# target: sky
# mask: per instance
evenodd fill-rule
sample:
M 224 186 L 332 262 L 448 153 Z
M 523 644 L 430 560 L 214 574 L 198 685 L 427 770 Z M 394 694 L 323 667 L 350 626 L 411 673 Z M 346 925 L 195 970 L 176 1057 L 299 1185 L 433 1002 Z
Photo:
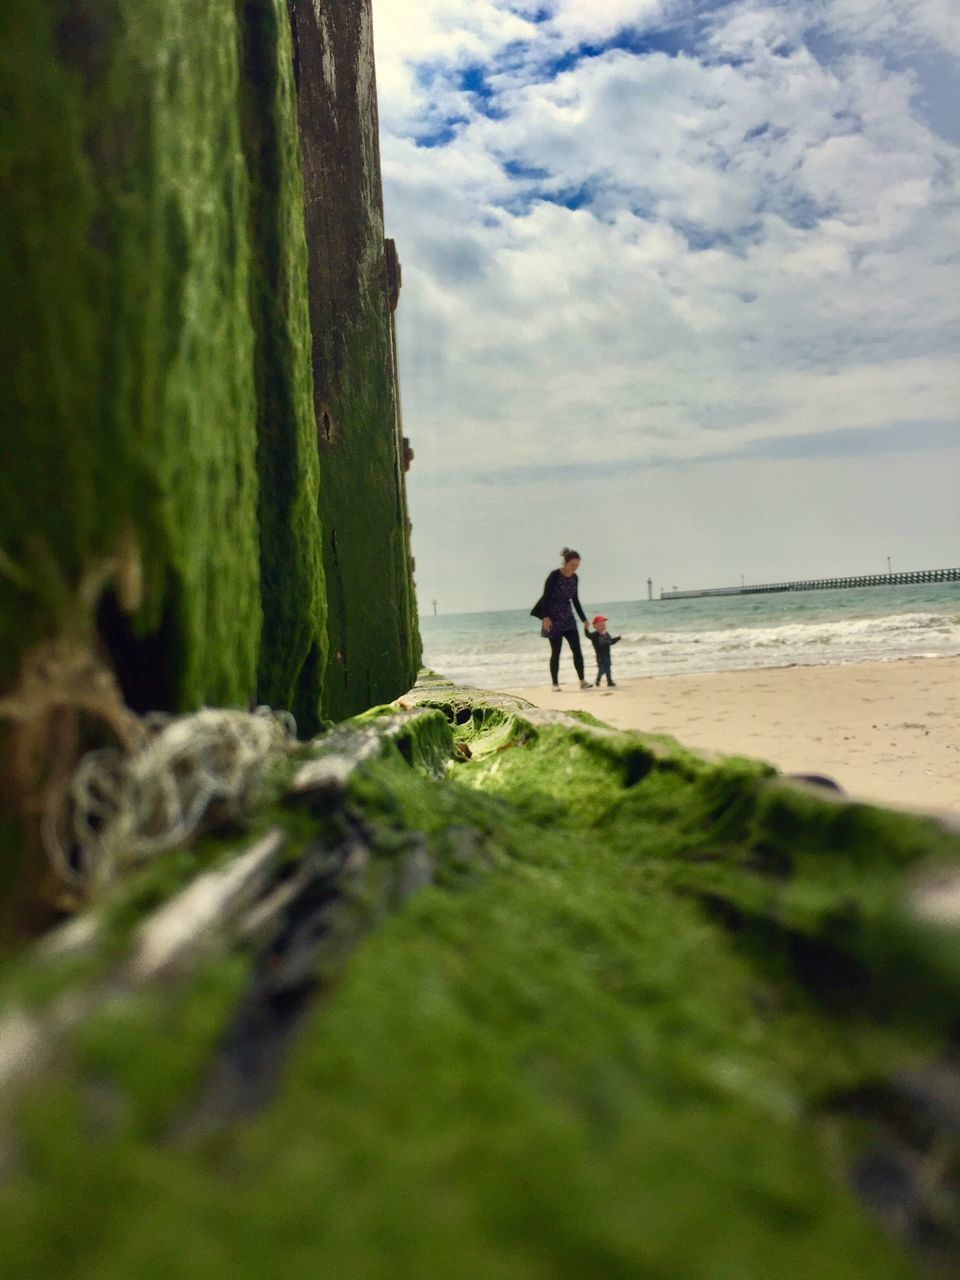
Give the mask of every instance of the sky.
M 529 606 L 565 544 L 581 551 L 581 596 L 585 603 L 644 598 L 650 578 L 655 591 L 870 571 L 960 565 L 960 4 L 941 0 L 373 0 L 386 232 L 396 240 L 403 271 L 398 333 L 403 418 L 416 455 L 408 479 L 420 606 L 445 613 Z

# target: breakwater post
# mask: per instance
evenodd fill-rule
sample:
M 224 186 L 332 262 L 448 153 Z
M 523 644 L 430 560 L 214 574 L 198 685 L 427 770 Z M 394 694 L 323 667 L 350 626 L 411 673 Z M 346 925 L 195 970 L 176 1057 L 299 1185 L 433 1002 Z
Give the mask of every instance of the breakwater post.
M 420 656 L 403 477 L 412 453 L 401 432 L 392 316 L 399 290 L 399 264 L 383 225 L 370 0 L 342 0 L 318 6 L 303 0 L 138 0 L 80 0 L 68 6 L 9 0 L 0 13 L 0 94 L 8 126 L 0 158 L 0 339 L 7 375 L 0 390 L 0 417 L 17 427 L 0 433 L 0 934 L 29 925 L 33 903 L 47 898 L 39 825 L 81 752 L 136 733 L 131 714 L 264 704 L 293 711 L 302 733 L 400 694 L 414 682 Z

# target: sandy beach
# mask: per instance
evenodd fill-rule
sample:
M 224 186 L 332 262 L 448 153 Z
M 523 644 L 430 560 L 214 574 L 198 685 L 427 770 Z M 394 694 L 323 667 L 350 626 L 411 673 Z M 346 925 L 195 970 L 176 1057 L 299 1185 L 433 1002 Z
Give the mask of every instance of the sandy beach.
M 547 685 L 509 690 L 542 707 L 588 710 L 611 726 L 668 734 L 693 749 L 764 759 L 783 771 L 830 775 L 851 796 L 907 808 L 960 811 L 960 656 L 838 666 L 803 666 L 618 681 L 617 688 L 581 691 L 562 668 L 563 692 L 555 693 Z

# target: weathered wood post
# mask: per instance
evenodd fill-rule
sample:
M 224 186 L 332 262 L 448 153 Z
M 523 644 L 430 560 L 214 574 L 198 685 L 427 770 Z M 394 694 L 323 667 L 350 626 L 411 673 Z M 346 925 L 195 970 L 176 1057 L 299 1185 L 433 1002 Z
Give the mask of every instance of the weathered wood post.
M 391 695 L 420 664 L 402 464 L 397 465 L 399 411 L 391 316 L 400 287 L 396 254 L 384 237 L 371 0 L 342 0 L 338 3 L 288 0 L 293 36 L 304 188 L 315 406 L 320 454 L 320 503 L 329 613 L 329 657 L 322 690 L 326 712 L 338 718 Z
M 368 2 L 344 0 L 309 9 L 330 58 L 360 59 L 362 92 L 327 83 L 295 53 L 284 0 L 80 0 L 71 4 L 9 0 L 0 16 L 0 93 L 6 117 L 0 153 L 0 344 L 4 366 L 0 402 L 0 935 L 47 891 L 23 881 L 42 875 L 38 824 L 53 811 L 68 770 L 82 748 L 136 732 L 129 712 L 265 702 L 294 710 L 307 733 L 322 720 L 400 693 L 414 680 L 419 655 L 395 425 L 395 368 L 389 338 Z M 309 141 L 304 192 L 300 133 L 337 146 L 319 170 Z M 329 605 L 323 557 L 334 576 Z M 299 39 L 304 15 L 292 6 Z

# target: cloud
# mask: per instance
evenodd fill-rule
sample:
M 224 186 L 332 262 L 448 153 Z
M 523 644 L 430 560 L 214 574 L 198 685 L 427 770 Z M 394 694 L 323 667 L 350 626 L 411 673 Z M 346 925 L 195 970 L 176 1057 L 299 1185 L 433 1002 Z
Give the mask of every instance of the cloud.
M 583 43 L 599 42 L 627 29 L 639 30 L 650 29 L 667 18 L 668 14 L 680 10 L 681 6 L 666 0 L 604 0 L 604 4 L 592 0 L 554 0 L 554 4 L 546 6 L 551 14 L 547 33 L 568 46 Z
M 736 3 L 708 6 L 704 26 L 713 49 L 739 53 L 774 50 L 822 35 L 884 55 L 899 54 L 906 48 L 936 49 L 960 57 L 960 14 L 953 0 L 788 0 L 740 0 Z
M 906 42 L 918 46 L 932 46 L 960 58 L 960 12 L 953 0 L 837 0 L 827 9 L 826 22 L 833 30 L 849 39 L 885 47 L 901 45 Z
M 836 453 L 836 433 L 857 433 L 857 455 L 899 423 L 956 424 L 960 385 L 956 369 L 960 148 L 932 128 L 919 106 L 925 89 L 917 67 L 900 57 L 904 40 L 952 58 L 953 22 L 948 4 L 900 5 L 896 0 L 700 5 L 633 0 L 499 4 L 489 0 L 383 5 L 376 14 L 386 209 L 405 266 L 399 321 L 404 411 L 417 446 L 414 527 L 427 529 L 416 508 L 456 476 L 463 485 L 546 467 L 684 465 L 761 453 L 771 459 Z M 417 560 L 430 566 L 434 552 L 417 534 Z

